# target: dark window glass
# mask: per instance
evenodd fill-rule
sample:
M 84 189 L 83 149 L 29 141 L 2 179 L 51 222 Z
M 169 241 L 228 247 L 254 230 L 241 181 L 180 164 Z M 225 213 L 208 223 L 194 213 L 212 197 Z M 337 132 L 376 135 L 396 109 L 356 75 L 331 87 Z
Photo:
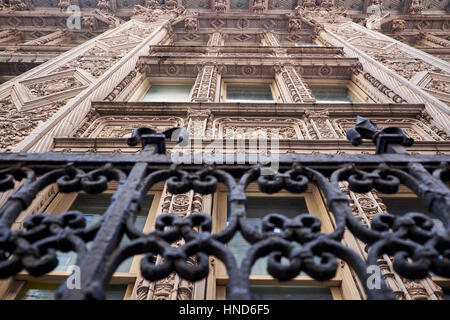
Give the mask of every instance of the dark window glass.
M 82 193 L 80 193 L 72 205 L 69 210 L 71 210 L 83 212 L 88 226 L 98 222 L 109 206 L 112 194 L 101 194 L 93 195 Z M 146 195 L 144 198 L 141 210 L 136 216 L 135 225 L 139 230 L 143 230 L 145 222 L 153 200 L 153 195 Z M 58 256 L 59 264 L 55 270 L 62 271 L 68 270 L 69 266 L 75 264 L 76 260 L 76 253 L 72 252 L 58 252 Z M 133 258 L 131 257 L 122 262 L 116 271 L 119 272 L 128 272 L 130 268 Z M 121 244 L 125 244 L 129 241 L 126 235 Z M 90 244 L 89 242 L 88 247 L 89 249 Z
M 256 285 L 250 287 L 251 294 L 253 299 L 258 300 L 331 300 L 333 299 L 330 288 L 317 286 L 264 286 Z
M 381 199 L 386 206 L 388 213 L 395 215 L 403 215 L 409 212 L 417 212 L 422 213 L 430 217 L 434 221 L 435 227 L 439 232 L 446 232 L 443 223 L 432 213 L 428 210 L 420 199 L 415 197 L 385 197 Z
M 278 213 L 284 215 L 289 218 L 293 218 L 299 214 L 308 212 L 306 203 L 303 197 L 248 197 L 247 216 L 247 223 L 261 231 L 261 222 L 263 217 L 271 213 Z M 246 253 L 250 246 L 238 231 L 228 245 L 235 256 L 239 266 L 246 255 Z M 253 266 L 251 274 L 254 275 L 267 275 L 267 258 L 263 258 L 256 261 L 256 262 Z
M 49 282 L 27 281 L 22 289 L 18 295 L 16 299 L 19 300 L 54 300 L 56 292 L 60 284 L 53 282 Z M 127 286 L 126 284 L 111 284 L 107 286 L 105 292 L 106 300 L 121 300 L 124 298 Z

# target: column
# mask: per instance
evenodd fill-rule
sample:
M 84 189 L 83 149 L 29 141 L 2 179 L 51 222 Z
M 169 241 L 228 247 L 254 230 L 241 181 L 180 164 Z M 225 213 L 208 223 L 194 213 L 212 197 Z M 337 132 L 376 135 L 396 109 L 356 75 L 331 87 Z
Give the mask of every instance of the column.
M 215 102 L 217 84 L 220 78 L 219 73 L 219 68 L 217 64 L 212 62 L 210 64 L 209 62 L 198 66 L 198 72 L 191 97 L 191 102 Z
M 131 298 L 133 300 L 200 300 L 204 298 L 206 279 L 194 283 L 184 280 L 174 273 L 164 279 L 151 283 L 139 275 L 136 281 Z M 192 191 L 182 194 L 174 195 L 169 193 L 165 187 L 162 195 L 157 214 L 168 213 L 174 213 L 182 217 L 184 217 L 194 212 L 210 212 L 211 208 L 211 195 L 203 196 Z M 181 240 L 174 244 L 175 247 L 182 246 L 185 242 Z M 161 259 L 159 256 L 156 263 L 160 263 Z M 192 264 L 196 261 L 190 261 Z
M 279 85 L 282 95 L 286 103 L 314 103 L 315 99 L 312 94 L 307 84 L 292 64 L 279 64 L 274 66 L 275 72 L 275 79 Z M 262 34 L 261 43 L 266 46 L 274 47 L 274 55 L 281 57 L 289 57 L 281 47 L 279 40 L 273 32 L 267 31 Z

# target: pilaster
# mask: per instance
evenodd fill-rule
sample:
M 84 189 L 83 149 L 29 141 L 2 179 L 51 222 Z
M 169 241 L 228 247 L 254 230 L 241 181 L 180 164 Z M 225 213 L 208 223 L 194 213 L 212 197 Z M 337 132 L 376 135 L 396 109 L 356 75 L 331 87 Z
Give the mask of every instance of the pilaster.
M 431 277 L 414 281 L 406 279 L 398 275 L 394 270 L 392 262 L 392 258 L 385 254 L 378 260 L 378 262 L 381 272 L 386 281 L 388 286 L 393 290 L 398 300 L 442 300 L 442 289 L 432 281 Z M 369 227 L 371 223 L 373 216 L 377 214 L 386 212 L 386 206 L 383 204 L 376 191 L 372 191 L 364 194 L 356 193 L 350 191 L 346 183 L 341 183 L 341 188 L 347 195 L 350 201 L 351 208 L 355 216 L 363 224 Z M 367 258 L 367 252 L 368 248 L 361 242 L 357 240 L 360 246 L 361 252 L 364 258 Z
M 432 86 L 431 81 L 421 81 L 428 77 L 450 81 L 450 64 L 442 60 L 416 49 L 387 36 L 352 22 L 344 20 L 336 23 L 324 23 L 324 29 L 319 32 L 319 37 L 335 46 L 344 46 L 345 56 L 358 58 L 362 65 L 364 72 L 368 72 L 371 76 L 394 93 L 409 103 L 424 103 L 427 111 L 432 117 L 435 124 L 448 133 L 450 129 L 450 110 L 446 103 L 446 93 L 436 88 L 426 86 Z
M 133 300 L 199 300 L 205 298 L 205 284 L 206 280 L 199 281 L 195 283 L 184 280 L 173 272 L 171 275 L 164 279 L 151 283 L 146 280 L 140 275 L 137 277 L 131 298 Z M 210 212 L 211 208 L 211 195 L 203 196 L 192 191 L 182 194 L 174 195 L 169 193 L 165 186 L 157 214 L 168 213 L 174 213 L 181 217 L 185 217 L 193 212 Z M 184 240 L 180 240 L 172 245 L 176 247 L 184 244 Z M 195 259 L 190 258 L 189 263 L 195 263 Z M 158 257 L 156 263 L 161 263 L 161 257 Z

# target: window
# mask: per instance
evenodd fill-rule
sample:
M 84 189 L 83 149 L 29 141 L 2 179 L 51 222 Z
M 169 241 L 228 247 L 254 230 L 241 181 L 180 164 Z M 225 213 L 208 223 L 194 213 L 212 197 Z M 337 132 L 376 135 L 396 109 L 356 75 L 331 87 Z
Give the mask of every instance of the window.
M 248 84 L 242 83 L 234 83 L 225 83 L 224 87 L 226 92 L 225 97 L 226 102 L 261 102 L 268 103 L 275 102 L 274 96 L 271 83 Z
M 433 221 L 435 225 L 434 227 L 436 231 L 446 233 L 444 225 L 433 213 L 429 211 L 420 199 L 408 189 L 406 190 L 401 187 L 398 193 L 394 195 L 380 194 L 383 203 L 386 207 L 386 210 L 389 214 L 401 216 L 409 212 L 417 212 L 422 213 L 430 217 Z M 443 299 L 446 300 L 450 299 L 450 282 L 445 278 L 438 276 L 431 272 L 432 279 L 437 285 L 441 286 L 444 295 Z
M 333 298 L 332 294 L 330 289 L 326 287 L 314 286 L 250 286 L 250 290 L 253 298 L 257 300 L 332 300 Z
M 71 206 L 69 210 L 71 210 L 83 212 L 88 226 L 92 225 L 100 220 L 103 214 L 109 205 L 111 194 L 100 194 L 92 195 L 84 193 L 80 193 Z M 136 228 L 142 231 L 144 227 L 153 199 L 154 195 L 147 195 L 143 200 L 142 207 L 136 218 L 135 225 Z M 73 252 L 58 252 L 59 266 L 54 270 L 66 271 L 70 265 L 75 264 L 76 258 L 76 254 Z M 125 261 L 118 267 L 117 272 L 129 272 L 133 258 L 131 257 Z M 127 243 L 130 240 L 125 236 L 121 244 Z M 88 243 L 88 250 L 90 246 Z
M 279 213 L 289 218 L 293 218 L 299 214 L 308 212 L 308 211 L 304 197 L 278 197 L 274 198 L 264 197 L 248 197 L 247 220 L 249 225 L 256 228 L 261 232 L 261 222 L 263 217 L 271 213 Z M 237 262 L 239 266 L 246 255 L 246 251 L 250 248 L 250 244 L 238 232 L 228 244 L 229 247 L 237 259 Z M 267 271 L 267 258 L 263 258 L 258 260 L 253 266 L 251 274 L 254 275 L 269 275 Z
M 76 263 L 76 253 L 72 252 L 57 252 L 59 263 L 56 269 L 48 273 L 37 281 L 24 270 L 14 277 L 20 283 L 15 292 L 15 299 L 38 300 L 44 300 L 53 299 L 56 291 L 60 284 L 70 275 L 68 267 Z M 113 187 L 116 183 L 112 182 L 104 193 L 94 195 L 90 195 L 83 192 L 66 194 L 58 193 L 49 204 L 44 211 L 55 215 L 72 210 L 81 211 L 84 215 L 88 226 L 97 223 L 109 206 L 111 197 L 114 192 Z M 107 288 L 106 293 L 106 299 L 113 300 L 129 299 L 131 295 L 139 271 L 139 267 L 141 256 L 137 255 L 122 262 L 112 277 L 110 284 Z M 150 191 L 144 198 L 142 203 L 140 212 L 136 215 L 135 224 L 136 228 L 148 233 L 154 222 L 160 197 L 160 191 Z M 124 244 L 130 240 L 125 236 L 121 243 Z M 87 243 L 88 249 L 91 243 Z
M 310 87 L 311 91 L 315 98 L 318 103 L 349 103 L 360 102 L 360 99 L 351 91 L 345 86 L 325 86 L 311 85 Z
M 409 212 L 418 212 L 423 213 L 428 216 L 434 221 L 435 227 L 438 232 L 445 232 L 445 228 L 441 220 L 436 217 L 433 213 L 428 210 L 420 199 L 416 197 L 383 197 L 382 200 L 385 205 L 387 209 L 388 213 L 401 216 Z
M 60 284 L 60 283 L 55 282 L 27 281 L 16 298 L 16 300 L 54 300 L 56 292 Z M 106 300 L 120 300 L 124 299 L 127 286 L 126 284 L 111 284 L 106 287 L 105 294 Z
M 150 87 L 143 97 L 141 101 L 146 102 L 185 102 L 189 101 L 190 92 L 192 87 L 191 85 L 181 84 L 175 84 L 165 85 L 153 84 L 155 85 L 150 85 Z
M 254 299 L 342 299 L 360 299 L 354 282 L 351 277 L 350 271 L 347 266 L 338 270 L 336 276 L 328 281 L 322 282 L 313 279 L 303 272 L 293 279 L 281 282 L 272 278 L 267 271 L 267 257 L 256 260 L 252 268 L 250 278 L 250 293 Z M 272 195 L 260 193 L 257 184 L 250 184 L 247 189 L 247 220 L 249 224 L 259 229 L 261 228 L 261 219 L 269 213 L 279 213 L 291 219 L 301 213 L 314 213 L 322 222 L 322 232 L 328 233 L 333 230 L 333 223 L 322 200 L 320 193 L 316 187 L 310 186 L 306 192 L 300 195 L 282 192 Z M 225 299 L 226 295 L 228 280 L 225 267 L 221 261 L 215 259 L 216 270 L 208 276 L 207 299 Z M 224 187 L 220 186 L 213 199 L 213 232 L 218 232 L 226 226 L 228 214 L 227 205 L 228 193 Z M 239 266 L 246 255 L 247 250 L 250 246 L 238 231 L 228 245 L 234 254 Z

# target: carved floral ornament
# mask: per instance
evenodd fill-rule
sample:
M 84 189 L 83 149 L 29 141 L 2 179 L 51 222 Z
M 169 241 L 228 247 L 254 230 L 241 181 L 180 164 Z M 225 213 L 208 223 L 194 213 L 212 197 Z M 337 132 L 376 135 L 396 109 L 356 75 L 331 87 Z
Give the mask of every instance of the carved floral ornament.
M 3 1 L 0 2 L 0 11 L 2 10 L 21 11 L 30 10 L 30 8 L 26 1 L 18 0 L 9 0 L 9 2 L 7 3 Z
M 170 128 L 185 126 L 185 120 L 179 117 L 150 117 L 128 116 L 103 116 L 101 117 L 93 117 L 89 126 L 82 132 L 78 131 L 76 135 L 80 137 L 103 138 L 120 138 L 129 137 L 133 129 L 137 128 L 144 125 L 150 127 L 158 129 L 156 130 L 164 131 Z M 84 127 L 86 127 L 85 123 Z
M 331 23 L 335 23 L 341 21 L 349 20 L 346 8 L 342 7 L 335 7 L 332 0 L 325 0 L 321 1 L 319 6 L 311 1 L 307 0 L 300 5 L 295 8 L 294 15 L 295 16 L 303 17 L 311 20 L 311 22 Z

